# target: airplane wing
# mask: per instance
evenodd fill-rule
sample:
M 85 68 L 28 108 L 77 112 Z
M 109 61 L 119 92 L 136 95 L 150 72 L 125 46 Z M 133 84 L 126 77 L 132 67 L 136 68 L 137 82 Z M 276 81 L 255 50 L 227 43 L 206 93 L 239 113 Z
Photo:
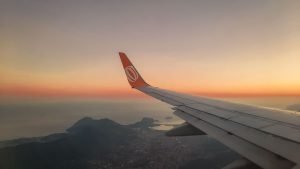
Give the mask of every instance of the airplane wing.
M 228 102 L 209 98 L 192 96 L 154 87 L 146 83 L 125 54 L 120 52 L 119 54 L 129 83 L 131 87 L 157 99 L 172 105 L 175 112 L 173 113 L 186 121 L 187 125 L 168 133 L 171 135 L 179 131 L 179 135 L 187 135 L 195 133 L 193 129 L 196 129 L 211 136 L 238 153 L 244 157 L 243 161 L 254 163 L 258 166 L 265 169 L 300 169 L 300 113 L 291 111 L 269 108 Z M 232 164 L 224 168 L 234 168 L 235 164 Z

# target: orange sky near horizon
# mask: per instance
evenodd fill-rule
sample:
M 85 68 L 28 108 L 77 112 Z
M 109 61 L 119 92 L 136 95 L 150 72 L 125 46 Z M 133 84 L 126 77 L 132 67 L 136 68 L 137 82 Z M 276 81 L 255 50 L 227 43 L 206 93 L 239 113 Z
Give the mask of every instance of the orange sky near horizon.
M 163 0 L 159 2 L 155 1 L 103 1 L 99 2 L 78 0 L 58 2 L 40 2 L 32 0 L 17 3 L 9 2 L 0 2 L 0 96 L 68 97 L 145 97 L 139 92 L 132 90 L 128 84 L 118 56 L 119 51 L 125 52 L 148 83 L 154 86 L 186 93 L 216 97 L 282 96 L 300 96 L 300 10 L 300 2 L 288 0 L 284 1 L 262 1 L 258 0 L 248 1 L 228 1 L 214 0 L 209 2 L 193 0 L 187 2 Z

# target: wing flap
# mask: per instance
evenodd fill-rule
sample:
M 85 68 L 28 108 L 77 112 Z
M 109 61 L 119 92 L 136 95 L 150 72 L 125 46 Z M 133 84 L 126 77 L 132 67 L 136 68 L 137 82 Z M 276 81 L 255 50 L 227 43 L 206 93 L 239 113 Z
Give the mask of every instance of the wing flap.
M 300 156 L 298 156 L 299 152 L 300 152 L 300 148 L 299 144 L 287 140 L 276 136 L 271 134 L 266 133 L 256 129 L 240 124 L 234 122 L 230 120 L 225 119 L 203 112 L 184 106 L 180 106 L 178 109 L 190 115 L 197 119 L 200 119 L 214 125 L 215 126 L 221 128 L 226 131 L 231 133 L 257 145 L 275 153 L 292 161 L 300 161 Z M 284 145 L 284 147 L 281 146 Z
M 174 112 L 174 114 L 183 119 L 195 127 L 200 129 L 221 142 L 232 149 L 241 154 L 251 161 L 257 164 L 261 167 L 267 169 L 284 169 L 291 168 L 294 164 L 291 162 L 280 157 L 275 155 L 275 154 L 247 141 L 238 137 L 234 135 L 229 134 L 228 132 L 222 129 L 204 121 L 196 118 L 182 111 L 178 110 Z
M 187 123 L 185 123 L 181 125 L 170 130 L 165 133 L 167 137 L 168 136 L 184 136 L 201 135 L 207 135 L 204 132 Z
M 264 127 L 265 128 L 262 128 L 263 131 L 275 134 L 282 137 L 292 139 L 290 140 L 297 141 L 297 143 L 300 139 L 300 130 L 296 128 L 291 127 L 291 126 L 279 124 L 277 122 L 277 124 Z

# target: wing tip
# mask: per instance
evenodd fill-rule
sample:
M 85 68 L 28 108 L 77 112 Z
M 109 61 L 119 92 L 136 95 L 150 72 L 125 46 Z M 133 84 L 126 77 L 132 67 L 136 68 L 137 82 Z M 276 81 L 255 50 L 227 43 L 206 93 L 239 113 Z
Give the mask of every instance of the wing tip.
M 126 55 L 125 52 L 122 52 L 120 51 L 118 52 L 120 56 L 122 55 Z
M 131 62 L 127 56 L 124 52 L 119 52 L 119 55 L 125 71 L 128 81 L 132 88 L 142 87 L 147 86 L 149 86 L 143 79 Z

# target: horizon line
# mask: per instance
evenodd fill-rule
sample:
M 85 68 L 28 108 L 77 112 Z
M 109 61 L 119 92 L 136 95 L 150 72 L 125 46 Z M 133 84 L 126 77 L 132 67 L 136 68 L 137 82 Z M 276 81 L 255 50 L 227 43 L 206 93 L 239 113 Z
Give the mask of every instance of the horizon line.
M 80 88 L 74 89 L 58 88 L 21 86 L 2 86 L 0 89 L 0 97 L 34 97 L 57 98 L 71 97 L 76 98 L 104 98 L 102 97 L 111 98 L 147 98 L 149 97 L 141 93 L 130 88 L 126 89 L 115 89 L 111 88 L 107 89 L 94 88 L 82 90 L 78 89 Z M 224 92 L 220 91 L 215 91 L 179 90 L 180 94 L 181 93 L 191 94 L 196 96 L 215 97 L 220 97 L 218 98 L 227 97 L 300 97 L 300 92 L 240 92 L 236 92 L 228 91 Z

